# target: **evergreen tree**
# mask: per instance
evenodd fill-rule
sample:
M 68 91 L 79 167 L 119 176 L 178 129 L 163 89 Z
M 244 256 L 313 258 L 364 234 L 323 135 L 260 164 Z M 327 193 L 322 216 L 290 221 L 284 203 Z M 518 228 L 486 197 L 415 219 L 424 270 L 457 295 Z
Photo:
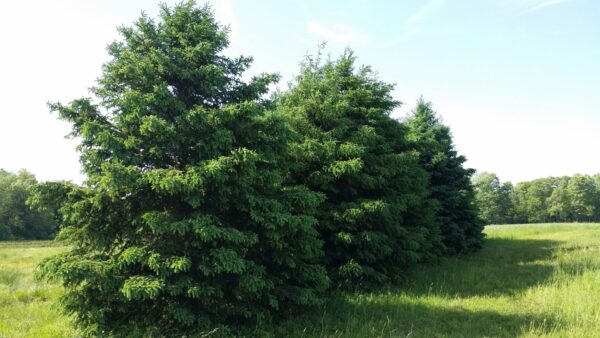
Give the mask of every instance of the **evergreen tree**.
M 66 290 L 62 302 L 67 312 L 75 314 L 77 322 L 88 336 L 198 336 L 201 331 L 222 325 L 234 325 L 265 320 L 279 313 L 288 313 L 302 306 L 320 303 L 320 294 L 329 285 L 325 270 L 319 263 L 322 252 L 313 214 L 324 197 L 300 185 L 284 185 L 285 173 L 289 171 L 288 142 L 292 134 L 280 116 L 266 111 L 267 102 L 262 97 L 277 77 L 269 74 L 254 77 L 248 84 L 240 78 L 252 62 L 248 57 L 229 58 L 221 54 L 228 44 L 227 30 L 217 24 L 209 7 L 198 8 L 192 1 L 170 8 L 163 5 L 157 22 L 142 14 L 132 27 L 119 28 L 123 40 L 109 45 L 110 61 L 106 63 L 97 85 L 92 91 L 97 100 L 82 98 L 65 105 L 54 103 L 50 107 L 73 126 L 73 136 L 80 138 L 81 163 L 88 178 L 83 187 L 49 184 L 38 190 L 37 203 L 60 200 L 63 223 L 61 235 L 69 244 L 72 250 L 41 263 L 40 275 L 61 280 Z
M 429 174 L 429 189 L 431 196 L 437 203 L 436 221 L 441 228 L 444 244 L 448 253 L 452 254 L 476 250 L 481 247 L 483 238 L 483 222 L 479 219 L 478 212 L 475 202 L 475 196 L 471 181 L 474 170 L 464 168 L 465 157 L 458 154 L 454 147 L 450 129 L 441 122 L 429 103 L 421 99 L 417 102 L 417 106 L 405 122 L 409 129 L 408 138 L 418 151 L 420 163 Z
M 305 185 L 324 194 L 327 199 L 319 212 L 319 231 L 325 243 L 325 263 L 335 284 L 342 287 L 366 287 L 383 283 L 401 277 L 406 268 L 418 262 L 438 256 L 442 247 L 440 233 L 433 221 L 433 203 L 427 197 L 427 175 L 418 163 L 418 158 L 405 138 L 407 129 L 389 115 L 400 103 L 391 97 L 393 86 L 380 81 L 369 67 L 355 68 L 355 56 L 348 50 L 338 60 L 321 63 L 320 58 L 308 58 L 290 91 L 278 98 L 279 109 L 289 116 L 290 123 L 300 138 L 294 145 L 297 164 L 290 178 L 293 183 Z

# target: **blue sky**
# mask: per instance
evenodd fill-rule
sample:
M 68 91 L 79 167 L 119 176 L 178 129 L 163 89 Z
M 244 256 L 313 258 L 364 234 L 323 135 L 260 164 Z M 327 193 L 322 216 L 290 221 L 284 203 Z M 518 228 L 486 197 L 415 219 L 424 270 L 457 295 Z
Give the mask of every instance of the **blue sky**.
M 361 63 L 371 65 L 385 81 L 396 83 L 395 97 L 405 104 L 393 115 L 401 117 L 411 110 L 420 94 L 430 101 L 452 129 L 458 150 L 468 158 L 468 165 L 480 171 L 494 171 L 502 180 L 521 181 L 542 177 L 600 172 L 600 57 L 600 2 L 591 0 L 499 0 L 493 1 L 439 0 L 389 1 L 348 0 L 344 1 L 287 1 L 213 0 L 213 5 L 218 19 L 231 27 L 230 55 L 244 54 L 256 58 L 251 73 L 278 72 L 284 77 L 279 86 L 282 90 L 296 72 L 302 56 L 315 52 L 320 42 L 327 41 L 326 53 L 336 58 L 347 46 L 355 51 Z M 0 53 L 0 166 L 11 171 L 26 168 L 42 179 L 62 179 L 82 181 L 74 141 L 62 138 L 70 128 L 48 113 L 45 102 L 57 100 L 65 102 L 84 95 L 100 73 L 100 65 L 108 59 L 104 47 L 117 37 L 115 26 L 131 24 L 143 8 L 149 15 L 157 15 L 157 4 L 152 1 L 81 1 L 57 0 L 52 2 L 35 1 L 6 3 L 0 14 L 0 41 L 4 47 Z

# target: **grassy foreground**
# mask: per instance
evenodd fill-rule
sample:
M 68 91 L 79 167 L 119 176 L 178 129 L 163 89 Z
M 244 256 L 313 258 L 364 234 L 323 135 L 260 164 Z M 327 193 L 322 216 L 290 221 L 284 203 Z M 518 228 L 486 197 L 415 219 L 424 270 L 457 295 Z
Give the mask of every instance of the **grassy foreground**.
M 408 274 L 406 283 L 399 288 L 371 294 L 352 294 L 339 296 L 312 314 L 288 321 L 276 327 L 256 332 L 252 335 L 279 337 L 446 337 L 600 337 L 600 280 L 600 224 L 539 224 L 535 225 L 508 225 L 487 227 L 485 248 L 480 252 L 469 256 L 444 259 L 438 264 L 418 268 Z M 25 242 L 21 243 L 0 243 L 0 337 L 76 337 L 67 317 L 60 316 L 52 305 L 62 290 L 57 286 L 35 283 L 32 279 L 33 268 L 40 259 L 64 249 L 51 246 L 46 242 Z
M 600 224 L 537 224 L 489 226 L 485 230 L 487 237 L 483 251 L 469 256 L 445 259 L 438 264 L 418 268 L 408 274 L 405 285 L 393 290 L 371 294 L 356 294 L 339 297 L 326 306 L 318 314 L 291 321 L 275 329 L 274 337 L 290 336 L 295 337 L 541 337 L 600 337 L 600 244 Z
M 73 337 L 77 335 L 71 327 L 70 321 L 62 315 L 54 304 L 62 291 L 61 287 L 44 283 L 38 283 L 33 280 L 33 272 L 38 262 L 47 257 L 66 249 L 51 241 L 29 241 L 25 242 L 0 242 L 0 338 L 12 337 Z

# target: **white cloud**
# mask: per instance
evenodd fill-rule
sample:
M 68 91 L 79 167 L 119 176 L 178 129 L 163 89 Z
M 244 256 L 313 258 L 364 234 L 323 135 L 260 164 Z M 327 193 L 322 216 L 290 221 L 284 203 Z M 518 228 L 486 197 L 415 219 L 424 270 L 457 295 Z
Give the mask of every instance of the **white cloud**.
M 316 35 L 330 42 L 349 42 L 366 43 L 369 39 L 368 35 L 354 30 L 350 27 L 342 25 L 327 26 L 318 22 L 314 21 L 309 21 L 307 24 L 307 30 L 310 34 Z
M 420 9 L 417 13 L 410 17 L 407 23 L 409 24 L 413 24 L 419 21 L 420 21 L 426 16 L 432 12 L 439 8 L 445 4 L 446 0 L 429 0 L 427 4 Z
M 214 6 L 213 7 L 217 21 L 223 25 L 229 26 L 230 32 L 229 39 L 234 42 L 237 37 L 239 30 L 239 24 L 234 12 L 233 5 L 231 0 L 214 0 L 210 3 Z

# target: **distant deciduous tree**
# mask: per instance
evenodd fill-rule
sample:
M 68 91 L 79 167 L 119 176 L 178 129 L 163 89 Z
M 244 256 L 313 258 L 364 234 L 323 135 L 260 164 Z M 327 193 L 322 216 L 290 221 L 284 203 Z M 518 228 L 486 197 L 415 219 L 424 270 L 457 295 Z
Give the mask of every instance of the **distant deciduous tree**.
M 483 173 L 474 178 L 474 183 L 477 188 L 477 198 L 481 208 L 481 215 L 490 223 L 536 223 L 554 221 L 563 222 L 596 221 L 600 221 L 600 175 L 592 177 L 588 175 L 581 175 L 577 174 L 571 177 L 552 177 L 542 178 L 531 181 L 518 183 L 513 188 L 509 181 L 501 185 L 495 174 Z M 505 196 L 510 196 L 509 200 Z
M 30 197 L 31 189 L 35 187 L 38 183 L 34 175 L 24 170 L 22 170 L 15 174 L 0 169 L 0 240 L 44 239 L 50 239 L 56 234 L 58 226 L 53 217 L 52 210 L 39 210 L 35 208 L 30 208 L 27 202 Z
M 501 224 L 510 222 L 511 206 L 511 202 L 510 198 L 512 185 L 505 185 L 501 183 L 497 175 L 488 172 L 484 172 L 477 175 L 472 179 L 476 194 L 476 200 L 480 211 L 480 215 L 486 224 Z
M 547 198 L 548 214 L 553 220 L 558 221 L 567 221 L 571 219 L 573 214 L 571 207 L 571 198 L 568 187 L 570 178 L 568 177 L 561 177 L 555 179 L 551 195 Z
M 593 179 L 587 175 L 575 175 L 569 179 L 567 188 L 570 199 L 570 207 L 574 221 L 589 221 L 595 213 L 598 207 L 596 193 L 596 188 Z

